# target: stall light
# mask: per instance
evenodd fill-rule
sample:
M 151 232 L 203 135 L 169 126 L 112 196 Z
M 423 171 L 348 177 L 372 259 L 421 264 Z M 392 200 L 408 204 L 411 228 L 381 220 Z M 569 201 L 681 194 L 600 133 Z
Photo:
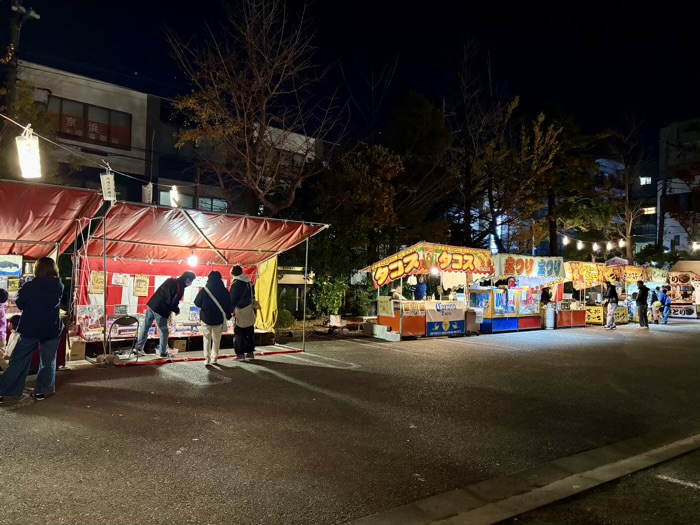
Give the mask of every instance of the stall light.
M 693 242 L 692 249 L 694 251 L 696 251 L 700 249 L 700 243 L 698 242 Z
M 651 265 L 654 266 L 658 265 L 657 264 L 657 262 L 655 261 L 651 261 Z
M 38 137 L 34 136 L 30 125 L 28 125 L 20 136 L 16 137 L 16 142 L 18 153 L 19 162 L 23 178 L 30 179 L 41 178 L 41 167 L 39 143 Z
M 568 245 L 570 241 L 568 237 L 564 236 L 562 240 L 562 244 L 565 246 Z
M 578 241 L 576 246 L 578 250 L 582 250 L 583 248 L 583 243 L 582 241 Z
M 189 266 L 194 267 L 198 265 L 198 257 L 193 253 L 188 257 L 187 262 Z
M 179 194 L 176 186 L 172 186 L 172 188 L 169 193 L 170 197 L 170 203 L 171 207 L 179 207 Z
M 606 245 L 606 249 L 607 251 L 611 251 L 613 248 L 613 246 L 611 242 L 607 242 Z
M 600 248 L 598 244 L 599 243 L 594 243 L 593 246 L 593 250 L 594 252 L 598 252 Z
M 431 270 L 431 274 L 434 276 L 440 275 L 439 274 L 439 269 L 437 267 L 433 267 Z
M 619 248 L 621 248 L 625 247 L 625 241 L 624 239 L 620 239 L 618 244 Z

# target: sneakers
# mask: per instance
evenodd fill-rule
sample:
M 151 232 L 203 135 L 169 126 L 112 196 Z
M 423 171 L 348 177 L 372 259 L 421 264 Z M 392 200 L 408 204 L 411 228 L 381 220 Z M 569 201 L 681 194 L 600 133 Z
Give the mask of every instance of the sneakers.
M 42 400 L 45 400 L 46 396 L 46 394 L 40 393 L 31 393 L 30 396 L 36 400 L 38 401 Z
M 170 353 L 167 353 L 164 355 L 159 354 L 159 358 L 162 359 L 172 359 L 176 356 L 175 355 Z
M 247 360 L 254 360 L 255 358 L 254 353 L 246 353 L 245 356 Z
M 211 364 L 209 359 L 208 358 L 204 360 L 204 365 L 207 366 Z
M 236 360 L 243 361 L 245 360 L 245 354 L 235 354 L 237 355 L 233 358 Z
M 140 357 L 144 357 L 147 355 L 145 351 L 142 349 L 138 349 L 137 347 L 134 352 L 136 356 Z
M 214 365 L 218 364 L 218 358 L 217 360 L 216 358 L 212 360 L 210 364 Z

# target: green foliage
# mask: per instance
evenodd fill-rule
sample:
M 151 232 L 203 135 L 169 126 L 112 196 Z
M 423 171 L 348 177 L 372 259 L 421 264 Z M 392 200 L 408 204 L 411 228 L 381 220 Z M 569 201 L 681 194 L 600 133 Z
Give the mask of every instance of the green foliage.
M 317 178 L 312 186 L 313 202 L 313 215 L 316 221 L 331 224 L 329 230 L 311 240 L 310 249 L 310 259 L 317 274 L 342 277 L 346 279 L 355 271 L 370 263 L 370 247 L 383 229 L 396 223 L 397 218 L 393 208 L 394 190 L 392 183 L 403 170 L 403 165 L 399 157 L 383 147 L 362 145 L 344 154 L 324 176 Z
M 279 310 L 278 318 L 276 324 L 276 328 L 289 328 L 293 326 L 295 322 L 295 319 L 293 315 L 290 311 L 286 309 Z
M 663 249 L 652 244 L 644 247 L 635 255 L 635 264 L 641 265 L 648 264 L 652 264 L 657 267 L 666 268 L 671 268 L 674 264 L 680 260 L 691 260 L 695 258 L 689 253 L 685 251 L 674 251 L 666 253 Z
M 375 301 L 377 292 L 371 284 L 363 287 L 358 287 L 355 291 L 355 295 L 354 314 L 360 316 L 365 316 L 369 315 L 370 308 L 373 302 Z
M 314 281 L 314 286 L 311 293 L 312 302 L 316 313 L 323 316 L 332 315 L 337 315 L 342 307 L 344 296 L 349 287 L 345 279 L 341 278 L 325 276 L 317 276 Z

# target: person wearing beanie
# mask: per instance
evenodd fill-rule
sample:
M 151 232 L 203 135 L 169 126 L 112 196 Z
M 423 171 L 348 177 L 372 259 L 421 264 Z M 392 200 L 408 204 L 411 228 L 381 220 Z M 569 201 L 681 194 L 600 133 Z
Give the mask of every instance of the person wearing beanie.
M 145 355 L 144 348 L 151 327 L 155 320 L 160 336 L 160 342 L 158 353 L 161 358 L 172 358 L 173 354 L 169 353 L 168 342 L 169 334 L 168 319 L 171 313 L 180 314 L 179 304 L 183 297 L 185 288 L 191 285 L 196 276 L 193 272 L 187 271 L 177 278 L 169 278 L 160 285 L 148 302 L 148 306 L 137 344 L 137 355 Z
M 227 320 L 231 318 L 230 295 L 223 282 L 221 273 L 217 271 L 209 272 L 207 283 L 198 293 L 194 301 L 195 305 L 200 308 L 200 316 L 203 339 L 204 365 L 217 364 L 222 333 L 227 327 Z

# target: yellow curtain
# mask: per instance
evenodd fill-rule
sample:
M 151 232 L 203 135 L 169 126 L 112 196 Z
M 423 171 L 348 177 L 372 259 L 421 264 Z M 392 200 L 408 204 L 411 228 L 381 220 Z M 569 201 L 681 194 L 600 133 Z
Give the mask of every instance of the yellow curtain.
M 256 297 L 262 307 L 257 317 L 256 324 L 256 329 L 274 332 L 278 314 L 278 265 L 277 256 L 260 265 L 258 272 L 258 276 L 256 284 Z

